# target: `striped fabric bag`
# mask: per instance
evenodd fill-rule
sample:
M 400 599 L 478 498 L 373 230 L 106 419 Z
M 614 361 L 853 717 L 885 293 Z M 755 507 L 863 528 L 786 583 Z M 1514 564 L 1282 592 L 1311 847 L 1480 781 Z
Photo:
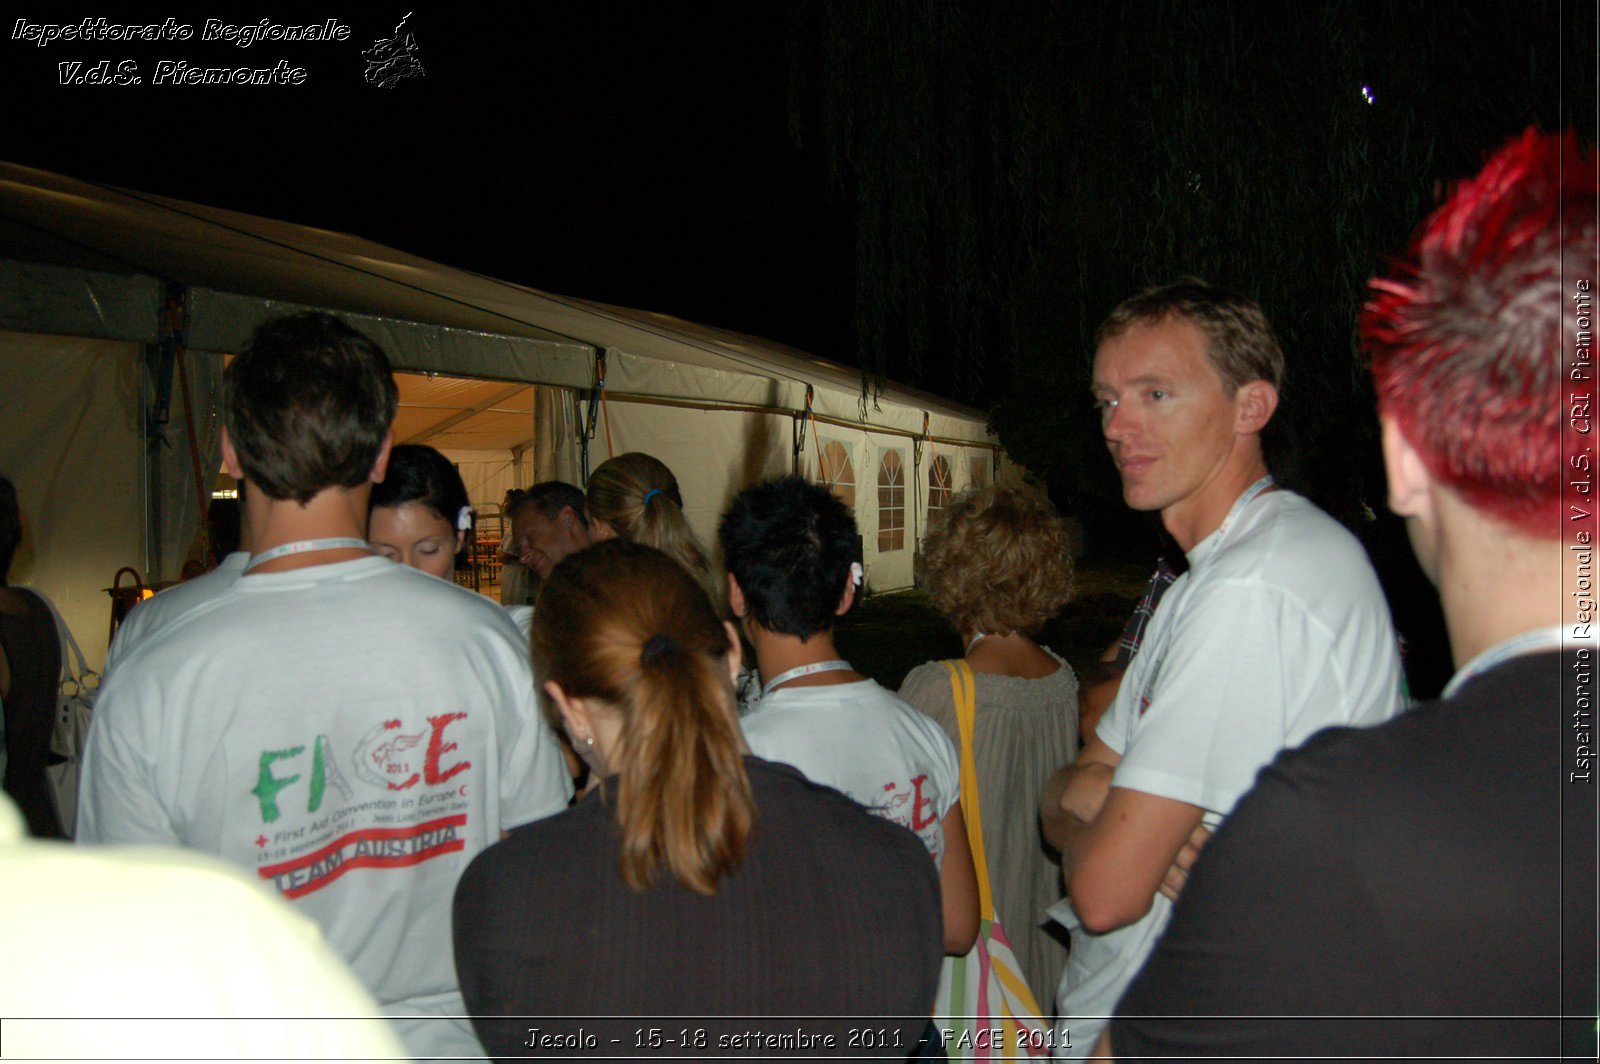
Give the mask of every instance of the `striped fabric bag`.
M 935 1003 L 934 1024 L 944 1032 L 946 1053 L 951 1061 L 978 1061 L 1050 1058 L 1050 1033 L 994 909 L 982 830 L 977 776 L 973 751 L 975 683 L 971 668 L 964 660 L 942 662 L 950 672 L 961 740 L 961 804 L 976 873 L 980 906 L 980 930 L 974 947 L 964 958 L 946 958 Z

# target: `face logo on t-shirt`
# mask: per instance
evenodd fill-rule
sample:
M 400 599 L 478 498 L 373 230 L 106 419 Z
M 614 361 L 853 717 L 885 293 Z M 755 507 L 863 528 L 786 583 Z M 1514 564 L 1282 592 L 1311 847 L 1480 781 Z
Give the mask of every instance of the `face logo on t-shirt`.
M 359 740 L 349 758 L 357 780 L 372 790 L 359 795 L 340 770 L 328 737 L 319 735 L 312 743 L 261 752 L 253 794 L 258 800 L 262 828 L 251 842 L 261 878 L 270 879 L 290 899 L 322 888 L 354 868 L 407 867 L 443 854 L 461 852 L 465 845 L 461 832 L 468 820 L 467 781 L 455 779 L 472 767 L 471 761 L 458 757 L 458 744 L 446 738 L 448 728 L 468 715 L 457 711 L 427 718 L 425 726 L 409 730 L 399 718 L 379 721 Z
M 410 734 L 405 733 L 399 720 L 384 721 L 368 732 L 359 743 L 354 758 L 357 775 L 366 782 L 391 790 L 407 790 L 425 779 L 429 786 L 438 785 L 472 766 L 470 762 L 462 761 L 441 769 L 441 757 L 457 749 L 457 744 L 443 742 L 443 732 L 448 725 L 465 717 L 463 712 L 427 718 L 430 728 Z
M 907 827 L 921 835 L 931 826 L 937 823 L 938 817 L 932 810 L 933 802 L 922 794 L 929 776 L 925 774 L 913 778 L 909 788 L 904 788 L 896 780 L 883 784 L 881 800 L 870 810 L 883 818 Z M 930 839 L 924 837 L 924 842 L 932 848 L 934 844 Z

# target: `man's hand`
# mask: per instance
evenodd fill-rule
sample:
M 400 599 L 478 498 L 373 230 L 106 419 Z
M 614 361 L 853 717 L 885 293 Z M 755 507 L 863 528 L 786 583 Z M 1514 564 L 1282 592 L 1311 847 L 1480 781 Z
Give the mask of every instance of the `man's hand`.
M 1187 882 L 1189 871 L 1213 833 L 1202 823 L 1196 826 L 1166 874 L 1158 891 L 1170 901 L 1176 902 Z
M 1047 841 L 1065 856 L 1069 849 L 1068 840 L 1098 816 L 1109 792 L 1114 768 L 1120 757 L 1101 740 L 1096 738 L 1079 753 L 1074 763 L 1057 771 L 1048 782 L 1041 798 L 1041 827 Z
M 1090 762 L 1076 767 L 1066 781 L 1058 802 L 1060 810 L 1087 824 L 1093 821 L 1100 813 L 1109 794 L 1114 771 L 1112 766 L 1099 762 Z

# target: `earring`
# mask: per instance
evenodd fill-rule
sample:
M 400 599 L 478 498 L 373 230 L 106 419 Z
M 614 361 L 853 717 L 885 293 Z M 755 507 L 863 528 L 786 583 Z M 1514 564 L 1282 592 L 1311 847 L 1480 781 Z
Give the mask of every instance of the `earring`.
M 594 737 L 589 735 L 584 741 L 586 745 L 592 748 L 595 743 Z

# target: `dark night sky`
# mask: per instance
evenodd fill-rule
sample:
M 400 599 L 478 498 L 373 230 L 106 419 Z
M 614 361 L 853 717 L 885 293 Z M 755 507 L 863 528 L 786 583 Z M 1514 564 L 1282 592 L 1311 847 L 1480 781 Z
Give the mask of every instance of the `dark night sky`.
M 195 39 L 168 43 L 55 42 L 44 48 L 17 38 L 16 20 L 68 22 L 96 11 L 22 2 L 0 21 L 0 158 L 68 175 L 360 235 L 424 257 L 556 292 L 667 313 L 771 338 L 844 363 L 855 357 L 852 207 L 845 195 L 826 188 L 819 144 L 798 147 L 789 139 L 784 4 L 528 3 L 492 19 L 440 4 L 414 11 L 410 20 L 426 75 L 384 90 L 365 83 L 362 52 L 407 14 L 406 4 L 365 14 L 307 5 L 217 9 L 190 16 L 152 5 L 106 17 L 120 22 L 159 22 L 169 16 L 196 28 Z M 345 42 L 231 44 L 198 40 L 206 19 L 229 10 L 291 26 L 337 18 L 352 29 Z M 294 86 L 153 85 L 160 59 L 207 67 L 271 67 L 281 61 L 306 70 L 306 83 Z M 1435 118 L 1441 176 L 1468 172 L 1492 139 Z M 143 85 L 58 85 L 58 62 L 135 61 Z M 1506 0 L 1460 13 L 1474 39 L 1494 39 L 1503 21 L 1524 20 L 1523 5 Z M 1367 16 L 1376 41 L 1387 9 L 1380 3 L 1339 9 Z M 1127 209 L 1114 182 L 1088 210 Z M 1288 8 L 1238 3 L 1248 19 Z M 936 367 L 921 384 L 937 392 L 950 384 Z M 1499 83 L 1473 74 L 1474 83 L 1441 98 L 1473 97 L 1477 82 Z M 1454 24 L 1458 12 L 1447 5 L 1433 8 Z M 1027 8 L 1010 21 L 1028 25 Z
M 851 237 L 846 204 L 825 189 L 818 152 L 796 148 L 788 136 L 783 17 L 778 5 L 529 5 L 498 19 L 453 14 L 446 6 L 416 10 L 410 21 L 426 74 L 384 90 L 365 83 L 360 52 L 390 32 L 409 7 L 354 17 L 349 9 L 221 6 L 209 15 L 300 24 L 338 18 L 353 29 L 348 42 L 228 44 L 199 41 L 206 17 L 158 8 L 106 17 L 113 22 L 158 22 L 170 16 L 196 29 L 189 41 L 160 43 L 55 42 L 45 47 L 15 39 L 15 19 L 61 23 L 101 13 L 53 5 L 14 5 L 0 44 L 0 97 L 8 101 L 0 158 L 73 176 L 360 235 L 438 261 L 558 292 L 653 310 L 765 336 L 842 361 L 851 357 Z M 308 79 L 298 86 L 155 86 L 156 63 L 166 58 L 201 66 L 301 66 Z M 58 85 L 58 62 L 136 61 L 143 85 Z

